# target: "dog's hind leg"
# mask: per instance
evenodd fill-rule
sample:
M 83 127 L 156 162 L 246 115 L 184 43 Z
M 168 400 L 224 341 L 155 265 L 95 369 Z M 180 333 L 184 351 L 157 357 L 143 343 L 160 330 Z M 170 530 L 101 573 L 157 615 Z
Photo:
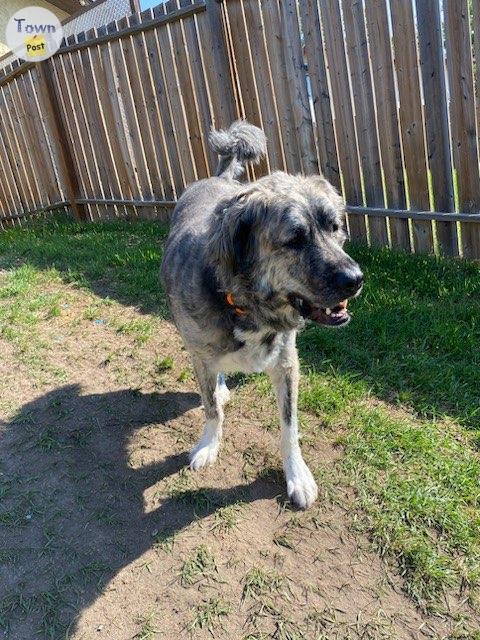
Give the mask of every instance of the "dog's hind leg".
M 215 463 L 217 456 L 222 434 L 222 428 L 224 415 L 223 406 L 227 398 L 225 392 L 229 393 L 224 380 L 217 373 L 212 371 L 201 358 L 194 357 L 193 362 L 196 376 L 199 385 L 206 418 L 205 427 L 201 438 L 190 454 L 190 467 L 195 471 Z
M 283 466 L 287 484 L 287 492 L 290 499 L 297 507 L 306 508 L 312 505 L 318 495 L 318 489 L 312 474 L 303 459 L 299 444 L 297 409 L 299 370 L 298 356 L 295 344 L 295 332 L 292 332 L 280 355 L 275 367 L 268 371 L 276 391 L 281 423 L 281 449 L 283 461 Z

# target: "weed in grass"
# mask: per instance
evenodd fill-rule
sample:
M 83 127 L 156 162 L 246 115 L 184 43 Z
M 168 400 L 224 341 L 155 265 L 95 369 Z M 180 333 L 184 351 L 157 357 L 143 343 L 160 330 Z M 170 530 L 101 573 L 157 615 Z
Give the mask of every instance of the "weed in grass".
M 300 408 L 321 417 L 325 424 L 330 424 L 344 412 L 352 402 L 367 396 L 368 390 L 365 384 L 359 380 L 360 376 L 349 374 L 340 375 L 335 369 L 331 368 L 325 376 L 320 376 L 313 370 L 306 372 L 303 377 L 299 393 L 299 404 Z
M 244 504 L 240 502 L 219 508 L 215 513 L 214 518 L 214 522 L 212 526 L 212 530 L 221 534 L 225 534 L 238 527 L 240 515 L 244 506 Z
M 157 627 L 157 623 L 155 619 L 155 615 L 151 613 L 146 616 L 141 617 L 137 620 L 137 624 L 141 625 L 140 631 L 133 637 L 139 640 L 151 640 L 157 636 L 161 633 Z
M 97 509 L 92 512 L 92 518 L 98 522 L 104 525 L 113 526 L 117 526 L 123 522 L 119 515 L 116 511 L 109 507 L 104 507 Z
M 22 553 L 22 550 L 15 548 L 9 549 L 0 549 L 0 565 L 4 565 L 15 564 Z
M 231 607 L 227 602 L 220 598 L 211 598 L 196 606 L 196 614 L 189 626 L 189 631 L 193 632 L 197 629 L 206 629 L 213 635 L 214 629 L 221 625 L 222 619 L 229 615 L 231 611 Z
M 172 532 L 168 530 L 164 530 L 157 533 L 154 537 L 154 548 L 159 549 L 167 553 L 171 553 L 174 547 L 176 536 L 175 532 Z
M 173 369 L 174 365 L 174 361 L 172 357 L 166 357 L 162 358 L 157 358 L 154 363 L 154 369 L 156 374 L 161 374 Z
M 274 535 L 273 540 L 274 544 L 291 550 L 295 549 L 296 546 L 295 541 L 292 535 L 286 532 L 279 532 Z
M 153 331 L 153 321 L 143 318 L 135 318 L 128 321 L 116 324 L 116 328 L 117 332 L 132 336 L 136 343 L 139 345 L 145 344 L 150 338 Z
M 183 369 L 180 373 L 178 377 L 178 381 L 180 382 L 184 382 L 190 379 L 191 379 L 191 372 L 187 369 Z
M 205 545 L 201 545 L 197 547 L 192 555 L 184 561 L 180 571 L 180 581 L 183 586 L 190 586 L 212 577 L 217 571 L 215 560 L 209 549 Z
M 182 500 L 182 499 L 186 492 L 191 492 L 194 487 L 192 476 L 188 469 L 182 469 L 170 482 L 167 488 L 167 494 L 169 498 L 176 500 Z
M 0 525 L 8 527 L 14 527 L 25 526 L 27 523 L 24 512 L 23 514 L 17 510 L 10 511 L 0 511 Z
M 52 426 L 50 426 L 45 429 L 42 432 L 38 437 L 36 441 L 37 446 L 44 452 L 49 452 L 58 451 L 62 449 L 65 445 L 61 442 L 58 431 Z
M 299 626 L 281 614 L 276 616 L 274 620 L 275 630 L 272 637 L 276 640 L 307 640 L 307 638 Z
M 34 631 L 34 635 L 49 640 L 65 636 L 66 625 L 62 617 L 62 610 L 66 603 L 60 585 L 49 591 L 42 591 L 29 595 L 13 592 L 6 594 L 0 602 L 0 626 L 7 632 L 22 619 L 33 615 L 41 621 L 38 629 Z
M 242 599 L 251 598 L 256 599 L 266 597 L 273 597 L 282 594 L 284 595 L 288 593 L 288 584 L 286 578 L 275 572 L 264 569 L 260 567 L 253 567 L 245 576 L 242 594 Z
M 362 619 L 358 616 L 357 621 L 350 624 L 340 619 L 337 614 L 338 610 L 332 607 L 326 607 L 322 610 L 314 609 L 308 613 L 304 621 L 305 631 L 307 638 L 313 637 L 317 640 L 396 640 L 397 636 L 393 633 L 391 620 L 381 608 L 375 617 L 369 620 Z

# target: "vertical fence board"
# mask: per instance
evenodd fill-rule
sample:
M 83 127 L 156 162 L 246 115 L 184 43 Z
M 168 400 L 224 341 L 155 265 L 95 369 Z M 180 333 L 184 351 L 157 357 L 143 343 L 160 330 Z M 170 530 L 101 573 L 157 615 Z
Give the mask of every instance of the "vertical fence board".
M 99 63 L 97 73 L 97 80 L 103 82 L 105 90 L 102 94 L 102 103 L 105 120 L 109 129 L 112 148 L 118 172 L 121 193 L 123 198 L 132 198 L 139 191 L 136 167 L 131 151 L 131 144 L 125 132 L 125 119 L 123 105 L 116 77 L 116 69 L 109 44 L 102 44 L 98 48 Z M 120 209 L 121 212 L 126 213 L 125 209 Z
M 474 1 L 471 6 L 472 8 L 471 22 L 472 20 L 473 44 L 474 79 L 476 101 L 475 99 L 477 129 L 477 146 L 480 145 L 480 4 L 478 1 Z
M 30 103 L 25 84 L 25 78 L 20 76 L 10 85 L 17 103 L 17 107 L 19 122 L 23 132 L 26 152 L 28 155 L 30 163 L 37 189 L 35 200 L 36 206 L 39 203 L 44 206 L 50 203 L 50 198 L 52 191 L 52 187 L 49 158 L 44 158 L 43 150 L 40 144 L 41 137 L 38 134 L 35 124 L 36 123 L 35 102 Z
M 80 194 L 80 186 L 76 170 L 74 154 L 75 146 L 68 145 L 68 131 L 66 118 L 62 112 L 61 94 L 58 83 L 58 77 L 55 71 L 54 61 L 52 59 L 42 63 L 36 67 L 36 73 L 31 75 L 32 83 L 37 85 L 39 89 L 37 97 L 41 109 L 45 117 L 45 127 L 50 133 L 50 144 L 57 168 L 59 181 L 62 186 L 62 191 L 75 217 L 80 220 L 86 220 L 86 208 L 77 204 L 76 199 Z
M 212 105 L 206 78 L 206 72 L 204 67 L 196 22 L 194 16 L 183 21 L 183 27 L 188 54 L 193 83 L 198 104 L 199 120 L 201 128 L 201 133 L 204 150 L 206 155 L 208 175 L 212 175 L 215 169 L 217 162 L 216 154 L 211 150 L 208 141 L 208 134 L 213 124 Z M 179 0 L 179 7 L 186 7 L 192 4 L 194 0 Z
M 182 21 L 176 21 L 167 27 L 170 32 L 175 64 L 178 78 L 178 88 L 182 95 L 187 126 L 195 164 L 197 177 L 202 179 L 208 175 L 208 166 L 205 142 L 202 136 L 202 129 L 199 111 L 199 99 L 196 92 L 190 65 L 189 54 L 186 44 Z M 173 11 L 179 7 L 178 0 L 169 0 L 164 4 L 167 12 Z
M 287 76 L 289 83 L 291 101 L 295 124 L 296 135 L 303 174 L 319 174 L 319 166 L 313 132 L 313 127 L 306 82 L 306 76 L 304 66 L 298 20 L 296 0 L 283 0 L 280 4 L 285 46 L 285 57 Z
M 196 163 L 195 162 L 186 118 L 185 107 L 183 97 L 180 91 L 179 81 L 168 26 L 155 29 L 155 34 L 158 39 L 158 49 L 164 73 L 163 74 L 175 130 L 183 176 L 184 186 L 189 183 L 197 179 Z M 166 14 L 165 6 L 161 5 L 153 9 L 153 13 L 154 17 L 159 17 Z
M 355 132 L 353 112 L 348 79 L 348 74 L 340 10 L 338 0 L 320 0 L 321 14 L 325 32 L 325 41 L 333 100 L 335 105 L 335 127 L 339 150 L 339 158 L 347 204 L 354 205 L 362 205 L 361 180 Z M 365 216 L 352 215 L 348 218 L 351 238 L 355 240 L 366 241 L 367 235 Z
M 76 195 L 84 198 L 91 197 L 94 192 L 91 177 L 91 158 L 85 146 L 88 139 L 84 118 L 74 80 L 74 73 L 69 53 L 49 59 L 55 72 L 55 79 L 54 83 L 58 102 L 61 106 L 62 116 L 66 123 L 65 132 L 68 132 L 67 143 L 73 151 L 73 155 L 75 163 L 75 171 L 79 178 L 79 191 Z M 98 210 L 88 205 L 87 210 L 91 217 L 93 212 L 98 215 Z
M 0 90 L 2 102 L 0 108 L 6 115 L 4 122 L 5 145 L 9 152 L 10 160 L 16 179 L 18 189 L 21 194 L 24 205 L 27 210 L 33 208 L 35 200 L 32 191 L 30 180 L 30 174 L 31 170 L 28 165 L 22 149 L 21 141 L 18 138 L 18 125 L 17 118 L 11 95 L 11 85 L 6 85 Z
M 390 0 L 392 18 L 395 59 L 395 68 L 397 80 L 399 97 L 399 115 L 405 167 L 408 184 L 408 191 L 411 209 L 418 208 L 425 211 L 430 209 L 425 142 L 421 97 L 418 70 L 418 63 L 415 28 L 412 3 L 402 0 Z M 415 250 L 426 253 L 433 251 L 433 235 L 431 221 L 413 220 L 413 238 Z
M 268 149 L 270 170 L 284 169 L 285 162 L 282 143 L 279 128 L 279 119 L 269 61 L 266 46 L 264 30 L 259 0 L 245 0 L 244 7 L 247 29 L 252 53 L 253 65 L 261 110 L 263 127 L 268 141 Z
M 73 99 L 73 108 L 77 110 L 81 144 L 84 154 L 84 161 L 88 176 L 88 184 L 87 197 L 94 198 L 96 193 L 100 193 L 102 199 L 105 198 L 100 171 L 99 164 L 95 150 L 94 140 L 92 136 L 88 110 L 86 106 L 87 100 L 86 94 L 87 92 L 83 80 L 83 73 L 82 64 L 78 54 L 81 52 L 73 52 L 66 55 L 64 60 L 69 70 L 66 80 L 70 87 Z M 98 205 L 94 205 L 89 207 L 91 215 L 100 219 L 104 209 Z M 72 35 L 67 40 L 68 45 L 76 43 L 76 36 Z
M 447 64 L 450 92 L 450 114 L 453 160 L 457 178 L 458 202 L 461 212 L 472 213 L 480 209 L 480 181 L 479 176 L 474 94 L 469 17 L 467 0 L 445 0 L 446 21 L 445 25 L 447 48 Z M 464 257 L 475 259 L 480 258 L 480 225 L 476 223 L 463 223 L 461 227 L 461 238 Z
M 453 182 L 448 127 L 447 98 L 445 82 L 442 30 L 439 0 L 416 0 L 417 19 L 419 42 L 421 71 L 425 104 L 425 119 L 427 147 L 435 209 L 442 211 L 454 211 Z M 458 245 L 456 224 L 452 222 L 436 222 L 437 239 L 443 255 L 458 256 Z
M 164 193 L 160 170 L 157 162 L 158 153 L 155 146 L 151 128 L 152 122 L 150 118 L 144 93 L 144 84 L 135 53 L 136 46 L 135 42 L 140 36 L 136 35 L 121 39 L 125 66 L 125 72 L 130 85 L 134 112 L 131 116 L 135 118 L 135 127 L 138 132 L 139 139 L 143 149 L 142 160 L 144 157 L 150 184 L 145 184 L 145 189 L 151 188 L 151 199 L 161 199 Z M 137 16 L 129 16 L 128 25 L 136 24 L 138 20 Z
M 85 111 L 85 118 L 88 129 L 90 145 L 90 152 L 95 160 L 97 168 L 97 185 L 104 198 L 112 198 L 116 192 L 114 184 L 115 178 L 115 170 L 111 160 L 107 136 L 104 130 L 95 89 L 95 73 L 91 68 L 89 50 L 84 49 L 74 54 L 79 90 L 83 98 Z
M 360 161 L 363 177 L 366 205 L 373 207 L 384 207 L 384 199 L 376 122 L 366 34 L 362 0 L 343 0 L 343 10 L 347 51 L 349 61 L 352 90 L 352 97 L 355 108 L 356 127 Z M 371 216 L 368 216 L 370 235 L 370 240 L 374 245 L 383 246 L 388 246 L 387 219 L 380 217 Z
M 35 94 L 35 87 L 32 83 L 32 72 L 28 71 L 25 75 L 20 77 L 21 82 L 19 88 L 19 93 L 23 102 L 29 120 L 31 125 L 31 137 L 37 141 L 38 145 L 38 156 L 36 156 L 37 170 L 40 176 L 44 175 L 44 179 L 48 202 L 50 204 L 63 200 L 64 197 L 59 184 L 58 176 L 55 170 L 55 157 L 53 153 L 52 145 L 49 139 L 52 133 L 50 129 L 45 130 L 42 121 L 42 115 L 37 97 Z
M 299 5 L 305 44 L 304 49 L 307 61 L 309 75 L 311 83 L 312 98 L 315 116 L 316 136 L 317 148 L 322 172 L 325 176 L 337 189 L 341 189 L 340 177 L 334 129 L 330 92 L 328 83 L 320 20 L 316 0 L 300 0 Z
M 368 0 L 365 4 L 365 11 L 372 72 L 374 94 L 378 123 L 379 146 L 383 172 L 387 204 L 390 208 L 406 209 L 406 204 L 403 165 L 399 132 L 391 48 L 388 22 L 387 7 L 384 0 Z M 390 239 L 393 247 L 408 251 L 410 247 L 408 228 L 408 221 L 398 218 L 390 218 Z
M 242 114 L 248 121 L 263 129 L 262 115 L 254 70 L 254 63 L 252 55 L 244 12 L 243 0 L 230 0 L 225 5 L 226 15 L 229 25 L 234 57 L 234 67 L 241 96 Z M 252 169 L 257 178 L 269 172 L 269 160 L 268 156 Z
M 15 87 L 17 83 L 17 78 L 11 83 L 3 88 L 6 102 L 9 111 L 12 136 L 11 140 L 15 147 L 15 152 L 18 159 L 17 165 L 24 189 L 25 196 L 28 200 L 28 206 L 35 207 L 36 203 L 42 201 L 42 197 L 39 191 L 34 168 L 32 161 L 32 156 L 27 144 L 24 119 L 19 112 L 17 98 L 15 94 Z
M 103 123 L 104 134 L 107 140 L 110 165 L 113 173 L 111 177 L 111 188 L 112 196 L 116 198 L 126 198 L 131 197 L 131 190 L 128 172 L 131 167 L 128 162 L 124 162 L 121 143 L 117 134 L 117 130 L 112 102 L 111 89 L 109 85 L 105 68 L 104 57 L 108 57 L 108 45 L 106 46 L 92 46 L 89 51 L 92 67 L 91 72 L 86 70 L 87 78 L 93 82 L 91 89 L 95 88 L 98 107 Z M 120 207 L 119 211 L 125 213 L 125 209 Z
M 195 17 L 204 69 L 211 103 L 213 120 L 212 125 L 216 128 L 225 128 L 239 116 L 236 108 L 234 87 L 231 78 L 229 67 L 227 41 L 222 19 L 222 10 L 220 4 L 214 0 L 206 0 L 207 6 L 207 11 L 199 14 Z
M 266 41 L 277 105 L 282 143 L 285 159 L 285 170 L 292 173 L 301 172 L 301 164 L 297 147 L 293 109 L 291 102 L 288 78 L 285 61 L 285 49 L 278 0 L 262 0 L 261 6 L 266 35 Z
M 162 131 L 163 147 L 171 178 L 171 192 L 167 181 L 166 185 L 166 192 L 172 195 L 168 197 L 180 196 L 184 183 L 183 171 L 179 155 L 179 148 L 170 105 L 168 98 L 165 78 L 159 50 L 159 44 L 154 30 L 149 30 L 144 33 L 147 58 L 145 62 L 149 70 L 153 94 L 152 99 L 156 108 L 156 118 L 158 122 L 158 128 Z M 154 13 L 150 10 L 145 13 L 145 19 L 150 18 Z
M 156 159 L 158 175 L 153 184 L 155 194 L 157 190 L 161 197 L 171 201 L 174 197 L 174 191 L 172 171 L 169 161 L 169 152 L 167 148 L 163 123 L 159 113 L 159 99 L 154 88 L 148 48 L 143 32 L 132 37 L 133 48 L 136 60 L 136 67 L 142 94 L 143 107 L 151 146 Z M 175 146 L 172 150 L 172 155 L 177 152 Z
M 9 155 L 2 123 L 0 118 L 0 165 L 2 169 L 2 175 L 5 179 L 1 182 L 5 185 L 5 204 L 7 211 L 13 214 L 18 214 L 26 210 L 22 201 L 18 188 L 11 160 Z M 1 98 L 0 96 L 0 110 L 2 105 Z
M 18 198 L 16 202 L 18 212 L 28 211 L 29 207 L 29 197 L 24 180 L 23 169 L 18 153 L 9 114 L 9 109 L 2 86 L 0 93 L 0 112 L 5 113 L 5 117 L 0 120 L 0 138 L 2 142 L 6 159 L 9 166 L 13 182 Z
M 110 43 L 110 53 L 122 122 L 130 154 L 137 178 L 136 185 L 133 195 L 148 200 L 153 199 L 153 189 L 151 179 L 151 169 L 154 169 L 154 163 L 148 164 L 142 136 L 147 140 L 148 132 L 142 131 L 138 118 L 138 113 L 142 108 L 142 96 L 137 83 L 133 89 L 129 71 L 133 67 L 131 73 L 135 75 L 135 60 L 129 38 L 120 38 Z M 113 23 L 111 29 L 123 29 L 127 24 L 127 19 L 121 19 L 117 24 Z

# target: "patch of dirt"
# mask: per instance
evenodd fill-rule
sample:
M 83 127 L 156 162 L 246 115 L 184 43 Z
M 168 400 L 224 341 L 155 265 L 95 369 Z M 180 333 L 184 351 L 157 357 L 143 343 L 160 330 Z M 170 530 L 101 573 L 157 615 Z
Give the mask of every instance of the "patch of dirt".
M 347 505 L 332 504 L 326 495 L 313 510 L 303 513 L 291 511 L 285 501 L 273 397 L 252 397 L 249 387 L 240 387 L 226 414 L 226 438 L 217 466 L 196 474 L 185 469 L 188 451 L 201 432 L 203 417 L 187 355 L 172 325 L 156 319 L 154 334 L 144 345 L 116 329 L 113 320 L 141 317 L 134 309 L 115 304 L 101 308 L 101 320 L 89 311 L 93 295 L 58 284 L 71 302 L 59 317 L 43 321 L 38 329 L 49 346 L 41 353 L 47 364 L 62 371 L 62 382 L 40 383 L 33 372 L 21 363 L 12 345 L 1 341 L 0 490 L 0 631 L 13 640 L 51 638 L 127 640 L 133 638 L 275 638 L 279 640 L 355 638 L 447 638 L 455 623 L 423 614 L 401 593 L 401 582 L 353 531 Z M 333 472 L 338 451 L 320 436 L 314 447 L 306 443 L 305 454 L 312 467 Z M 263 586 L 249 585 L 254 574 Z M 199 550 L 209 562 L 198 562 Z M 167 369 L 157 363 L 173 360 Z

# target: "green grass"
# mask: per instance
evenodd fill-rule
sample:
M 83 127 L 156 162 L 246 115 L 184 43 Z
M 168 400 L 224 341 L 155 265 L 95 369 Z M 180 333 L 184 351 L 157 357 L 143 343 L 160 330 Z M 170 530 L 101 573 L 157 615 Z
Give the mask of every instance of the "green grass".
M 222 507 L 216 510 L 214 517 L 214 522 L 212 526 L 212 530 L 220 534 L 225 534 L 230 532 L 238 527 L 239 522 L 242 511 L 243 505 L 241 502 L 240 502 Z
M 243 599 L 250 598 L 257 599 L 267 597 L 271 597 L 280 594 L 284 594 L 288 591 L 288 586 L 285 578 L 276 572 L 267 570 L 260 567 L 254 567 L 245 575 L 243 590 Z
M 180 581 L 183 586 L 191 586 L 211 577 L 217 572 L 215 560 L 209 549 L 204 545 L 199 545 L 194 551 L 183 563 L 180 572 Z
M 43 270 L 54 270 L 64 281 L 91 288 L 94 292 L 104 295 L 110 293 L 111 297 L 128 304 L 136 304 L 143 310 L 163 312 L 165 307 L 159 284 L 158 276 L 163 241 L 167 232 L 164 226 L 150 222 L 110 222 L 91 224 L 75 223 L 59 219 L 46 225 L 43 221 L 21 229 L 12 229 L 0 233 L 0 269 L 11 268 L 23 263 L 29 265 L 33 273 Z
M 358 407 L 352 411 L 346 433 L 341 440 L 347 454 L 343 462 L 346 472 L 357 492 L 359 505 L 365 515 L 361 524 L 369 533 L 383 555 L 396 558 L 406 581 L 407 592 L 417 600 L 432 605 L 445 589 L 452 588 L 465 591 L 474 602 L 480 575 L 480 461 L 469 437 L 461 434 L 453 427 L 433 422 L 420 423 L 405 419 L 392 418 L 383 410 Z
M 367 389 L 388 402 L 401 404 L 423 417 L 436 418 L 449 415 L 468 428 L 480 428 L 480 408 L 478 399 L 480 384 L 480 352 L 478 348 L 480 336 L 480 274 L 478 265 L 455 261 L 356 247 L 352 252 L 365 270 L 366 285 L 360 298 L 350 304 L 354 320 L 342 331 L 327 331 L 311 326 L 301 334 L 299 342 L 302 359 L 307 369 L 335 381 L 322 392 L 321 402 L 329 408 L 343 402 L 345 394 L 363 395 Z M 308 397 L 303 390 L 303 407 L 309 410 L 318 410 L 315 392 Z
M 195 607 L 195 616 L 189 626 L 189 631 L 193 633 L 197 629 L 207 629 L 213 635 L 215 628 L 219 626 L 221 623 L 222 618 L 228 616 L 231 611 L 230 605 L 221 598 L 210 598 Z
M 303 372 L 300 395 L 301 418 L 306 441 L 315 449 L 315 438 L 321 434 L 342 446 L 336 470 L 314 467 L 315 477 L 328 479 L 328 495 L 334 491 L 334 478 L 353 489 L 352 524 L 367 533 L 381 553 L 400 569 L 407 592 L 424 606 L 436 607 L 444 590 L 455 589 L 474 601 L 480 582 L 480 465 L 478 451 L 480 428 L 480 273 L 476 264 L 353 246 L 350 251 L 361 264 L 367 280 L 361 297 L 350 304 L 354 320 L 340 332 L 309 325 L 298 339 Z M 151 314 L 165 315 L 165 303 L 157 280 L 165 229 L 154 222 L 77 224 L 58 221 L 0 233 L 0 335 L 14 344 L 21 358 L 41 368 L 43 343 L 36 330 L 41 319 L 54 321 L 65 302 L 48 287 L 62 281 L 88 289 L 107 301 L 116 300 L 145 312 L 141 322 L 118 318 L 117 330 L 131 334 L 139 343 L 147 341 L 153 328 Z M 166 496 L 201 513 L 215 497 L 194 486 L 187 472 L 171 480 Z M 277 473 L 278 461 L 252 445 L 243 454 L 245 480 L 257 478 L 259 465 L 271 468 L 270 477 L 281 482 Z M 195 558 L 181 569 L 186 584 L 214 571 Z M 223 512 L 214 519 L 214 527 L 233 529 L 239 514 Z M 263 394 L 273 393 L 265 377 L 249 377 L 244 380 Z M 47 450 L 56 447 L 55 432 L 42 434 L 39 445 Z M 156 362 L 156 372 L 160 374 L 171 369 L 175 363 L 167 359 Z M 289 548 L 291 534 L 278 534 L 275 544 Z M 87 312 L 92 321 L 102 315 L 102 306 L 94 306 Z M 262 586 L 248 585 L 249 594 Z
M 139 619 L 138 622 L 140 626 L 140 631 L 133 637 L 139 640 L 151 640 L 161 634 L 161 632 L 158 628 L 154 613 L 151 613 Z

